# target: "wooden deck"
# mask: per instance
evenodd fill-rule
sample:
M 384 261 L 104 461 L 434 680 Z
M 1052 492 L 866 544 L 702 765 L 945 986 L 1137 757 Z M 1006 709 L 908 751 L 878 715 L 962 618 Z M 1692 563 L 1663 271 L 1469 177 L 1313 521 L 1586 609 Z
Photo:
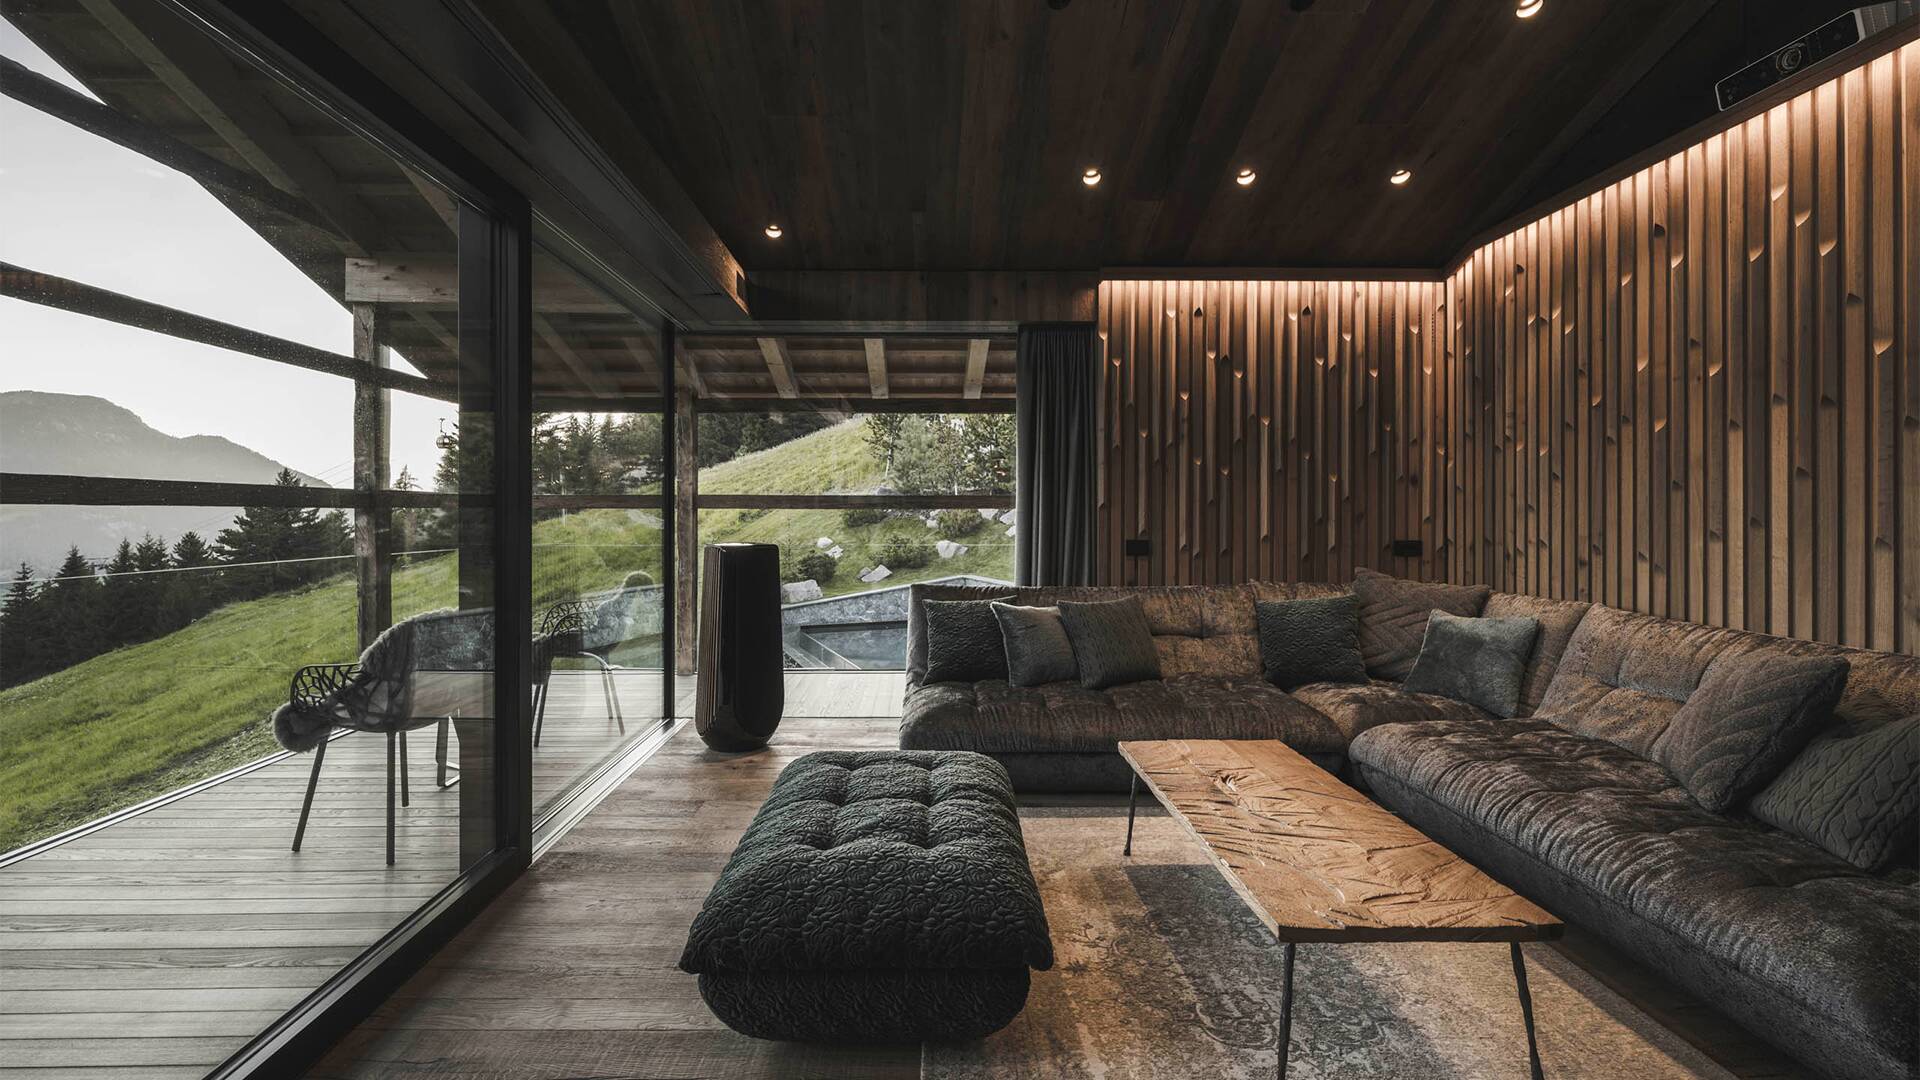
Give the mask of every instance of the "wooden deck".
M 456 871 L 458 789 L 434 786 L 433 730 L 426 727 L 409 738 L 411 805 L 398 811 L 395 866 L 384 865 L 385 740 L 355 733 L 330 743 L 302 853 L 288 850 L 312 758 L 290 757 L 108 826 L 0 870 L 0 1077 L 58 1080 L 68 1077 L 200 1078 L 452 879 Z M 557 673 L 534 778 L 536 804 L 546 804 L 660 718 L 659 675 L 635 671 L 616 674 L 627 736 L 608 717 L 597 673 Z M 678 696 L 690 703 L 692 683 L 684 680 Z

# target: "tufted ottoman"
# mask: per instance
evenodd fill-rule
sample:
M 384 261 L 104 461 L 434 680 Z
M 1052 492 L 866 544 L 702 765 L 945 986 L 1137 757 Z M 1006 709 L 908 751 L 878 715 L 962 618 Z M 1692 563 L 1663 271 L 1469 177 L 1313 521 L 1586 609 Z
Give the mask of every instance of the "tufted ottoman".
M 1026 856 L 1009 779 L 1003 767 L 984 755 L 961 751 L 828 752 L 808 754 L 787 766 L 737 847 L 692 925 L 679 967 L 698 976 L 701 994 L 719 1019 L 743 1034 L 768 1039 L 880 1042 L 971 1039 L 1005 1026 L 1024 1006 L 1031 968 L 1050 968 L 1052 951 L 1044 912 Z

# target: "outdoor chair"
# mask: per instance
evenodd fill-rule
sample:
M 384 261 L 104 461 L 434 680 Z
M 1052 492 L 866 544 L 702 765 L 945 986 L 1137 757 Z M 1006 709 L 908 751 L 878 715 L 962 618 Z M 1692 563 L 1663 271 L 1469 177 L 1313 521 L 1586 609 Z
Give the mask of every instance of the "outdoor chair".
M 546 609 L 537 634 L 546 647 L 535 651 L 535 712 L 533 745 L 539 746 L 553 662 L 562 657 L 593 659 L 598 667 L 608 713 L 622 735 L 626 733 L 613 672 L 619 667 L 610 662 L 611 652 L 627 640 L 640 587 L 623 587 L 603 596 L 561 601 Z
M 400 805 L 410 805 L 406 771 L 406 731 L 436 724 L 436 786 L 450 787 L 459 767 L 448 764 L 448 731 L 453 715 L 415 715 L 416 675 L 425 672 L 489 672 L 494 668 L 495 622 L 492 610 L 444 610 L 411 617 L 383 631 L 355 663 L 309 665 L 300 669 L 292 679 L 288 701 L 272 714 L 275 739 L 288 750 L 315 754 L 292 846 L 297 853 L 301 848 L 331 732 L 336 728 L 387 735 L 387 786 L 386 859 L 389 866 L 395 862 L 395 784 L 397 752 Z

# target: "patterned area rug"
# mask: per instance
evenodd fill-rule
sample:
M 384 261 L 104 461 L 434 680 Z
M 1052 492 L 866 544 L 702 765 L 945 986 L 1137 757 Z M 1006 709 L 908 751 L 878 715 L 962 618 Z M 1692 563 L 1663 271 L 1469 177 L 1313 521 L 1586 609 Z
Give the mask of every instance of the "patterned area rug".
M 1273 1076 L 1280 967 L 1279 946 L 1170 817 L 1141 816 L 1131 860 L 1120 857 L 1125 818 L 1104 809 L 1042 808 L 1022 811 L 1026 840 L 1046 906 L 1057 956 L 1055 969 L 1036 974 L 1026 1010 L 1006 1029 L 978 1043 L 925 1047 L 923 1080 L 1169 1080 Z M 1502 944 L 1301 945 L 1297 951 L 1289 1077 L 1299 1080 L 1381 1077 L 1457 1080 L 1527 1076 L 1525 1042 L 1508 949 Z M 1730 1074 L 1545 945 L 1525 947 L 1544 1071 L 1555 1080 L 1730 1078 Z

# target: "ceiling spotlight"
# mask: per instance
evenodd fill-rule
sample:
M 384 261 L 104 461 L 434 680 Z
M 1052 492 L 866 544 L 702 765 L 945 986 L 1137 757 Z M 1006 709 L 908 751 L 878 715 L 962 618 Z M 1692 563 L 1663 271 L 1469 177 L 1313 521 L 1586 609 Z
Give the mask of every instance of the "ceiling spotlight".
M 1412 174 L 1410 170 L 1402 168 L 1395 171 L 1389 176 L 1389 182 L 1394 185 L 1399 186 L 1405 185 L 1410 181 Z
M 1257 175 L 1252 168 L 1241 168 L 1235 176 L 1235 182 L 1242 187 L 1250 186 L 1255 180 Z
M 1544 0 L 1518 0 L 1515 13 L 1518 18 L 1525 19 L 1533 17 L 1541 11 L 1544 5 Z
M 1091 187 L 1096 186 L 1102 181 L 1102 175 L 1099 169 L 1095 167 L 1090 167 L 1084 170 L 1081 178 L 1084 185 Z
M 766 225 L 764 232 L 769 238 L 778 239 L 783 235 L 783 229 L 779 224 L 775 223 Z

